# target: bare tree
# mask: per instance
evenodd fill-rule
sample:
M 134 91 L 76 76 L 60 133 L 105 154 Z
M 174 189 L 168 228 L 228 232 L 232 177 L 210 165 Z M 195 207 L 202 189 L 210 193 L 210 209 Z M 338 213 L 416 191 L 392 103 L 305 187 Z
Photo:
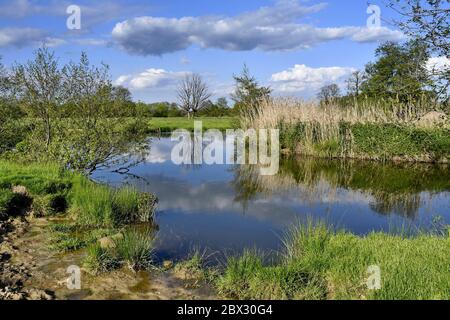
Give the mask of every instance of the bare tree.
M 347 90 L 349 95 L 357 97 L 361 92 L 361 87 L 364 80 L 365 79 L 365 75 L 363 71 L 358 70 L 354 72 L 353 72 L 346 82 L 347 84 Z
M 183 110 L 187 112 L 189 118 L 191 115 L 195 116 L 195 113 L 207 106 L 207 103 L 211 96 L 212 96 L 206 83 L 204 82 L 199 74 L 194 74 L 190 75 L 187 75 L 183 81 L 182 80 L 177 90 L 177 92 L 179 103 L 178 107 Z
M 320 101 L 325 104 L 328 104 L 332 102 L 341 96 L 339 86 L 336 84 L 331 84 L 325 86 L 321 88 L 317 96 Z

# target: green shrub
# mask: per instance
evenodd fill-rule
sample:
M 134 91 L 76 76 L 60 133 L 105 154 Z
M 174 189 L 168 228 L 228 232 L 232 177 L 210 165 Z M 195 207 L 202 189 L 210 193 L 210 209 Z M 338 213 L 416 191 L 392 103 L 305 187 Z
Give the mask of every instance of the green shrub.
M 119 260 L 124 262 L 133 270 L 145 269 L 149 267 L 151 263 L 154 245 L 154 230 L 151 228 L 146 227 L 142 228 L 131 228 L 124 232 L 123 237 L 115 241 L 116 248 L 115 249 Z
M 49 194 L 44 196 L 35 196 L 33 200 L 32 209 L 34 217 L 45 217 L 63 213 L 67 210 L 68 204 L 65 195 L 59 194 Z
M 87 269 L 95 273 L 100 273 L 109 271 L 114 269 L 118 267 L 119 263 L 116 258 L 114 252 L 109 249 L 102 248 L 99 243 L 95 243 L 87 248 L 87 254 L 83 264 Z

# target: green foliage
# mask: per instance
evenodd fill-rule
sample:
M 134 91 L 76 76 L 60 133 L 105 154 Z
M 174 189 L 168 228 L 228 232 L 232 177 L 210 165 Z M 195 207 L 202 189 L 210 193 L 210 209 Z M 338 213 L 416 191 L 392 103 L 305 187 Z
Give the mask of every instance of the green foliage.
M 135 271 L 149 268 L 151 264 L 154 245 L 154 229 L 145 226 L 142 228 L 131 228 L 124 231 L 122 236 L 114 240 L 114 247 L 102 248 L 100 244 L 96 243 L 87 248 L 87 255 L 84 264 L 87 268 L 96 273 L 109 271 L 116 268 L 126 265 L 130 268 Z
M 226 298 L 243 299 L 381 299 L 385 300 L 398 299 L 450 299 L 450 270 L 447 262 L 450 258 L 450 238 L 430 235 L 420 235 L 410 238 L 380 233 L 374 233 L 362 238 L 345 232 L 334 232 L 322 224 L 295 227 L 286 238 L 286 250 L 278 262 L 271 265 L 263 264 L 261 257 L 253 253 L 246 252 L 242 257 L 229 259 L 225 272 L 217 279 L 217 286 L 220 294 Z M 382 273 L 381 290 L 369 290 L 366 285 L 368 275 L 367 270 L 370 265 L 378 265 Z
M 35 196 L 32 203 L 32 209 L 34 217 L 45 217 L 52 216 L 58 214 L 65 213 L 68 207 L 67 199 L 66 198 L 66 194 L 61 194 L 55 193 L 57 194 L 49 194 L 42 196 Z
M 300 123 L 290 126 L 280 124 L 280 140 L 282 148 L 287 148 L 305 154 L 329 158 L 347 156 L 345 157 L 364 158 L 382 160 L 400 159 L 422 161 L 444 161 L 450 158 L 450 130 L 446 128 L 419 128 L 408 125 L 383 123 L 357 123 L 353 124 L 341 123 L 334 136 L 327 139 L 315 139 L 318 131 L 321 137 L 327 129 L 325 125 L 318 123 L 314 124 L 308 123 Z
M 357 124 L 351 127 L 351 131 L 354 139 L 353 143 L 354 147 L 354 152 L 367 155 L 371 157 L 376 157 L 380 159 L 391 159 L 395 157 L 418 158 L 425 156 L 433 160 L 449 159 L 450 155 L 450 131 L 447 129 L 424 129 L 392 124 Z
M 380 98 L 396 98 L 402 101 L 417 101 L 422 95 L 426 94 L 426 87 L 431 84 L 426 67 L 427 62 L 430 56 L 425 46 L 420 41 L 411 41 L 403 45 L 391 42 L 384 43 L 377 48 L 376 53 L 378 60 L 374 63 L 370 63 L 365 67 L 366 79 L 361 86 L 363 95 Z
M 147 269 L 151 264 L 154 245 L 154 229 L 147 227 L 141 228 L 132 228 L 127 230 L 123 233 L 123 237 L 115 241 L 117 258 L 127 264 L 127 266 L 133 270 Z
M 114 229 L 101 228 L 99 229 L 93 229 L 75 224 L 71 223 L 55 223 L 57 224 L 51 224 L 48 229 L 50 249 L 60 252 L 69 252 L 79 250 L 91 245 L 97 243 L 98 239 L 112 235 L 114 232 L 118 232 Z
M 55 162 L 66 168 L 88 174 L 99 167 L 129 161 L 121 156 L 132 149 L 142 151 L 147 146 L 142 117 L 138 117 L 128 89 L 113 86 L 109 77 L 109 68 L 105 65 L 98 67 L 91 65 L 85 53 L 82 54 L 78 63 L 71 62 L 61 67 L 53 52 L 45 48 L 37 50 L 33 59 L 24 64 L 18 64 L 13 68 L 14 88 L 19 102 L 27 112 L 27 117 L 32 120 L 33 126 L 30 126 L 30 132 L 17 149 L 16 157 L 34 161 L 48 161 Z M 9 139 L 9 145 L 4 146 L 10 149 L 19 142 Z M 135 117 L 124 123 L 123 117 L 131 113 Z M 2 138 L 0 133 L 0 143 Z
M 84 225 L 93 226 L 104 226 L 108 227 L 124 225 L 128 223 L 147 222 L 153 219 L 156 203 L 156 199 L 153 195 L 139 192 L 135 189 L 130 187 L 115 189 L 89 181 L 83 177 L 78 177 L 74 182 L 73 188 L 70 193 L 70 212 L 77 218 L 77 222 Z
M 87 254 L 83 264 L 87 269 L 95 273 L 101 273 L 110 271 L 118 267 L 119 263 L 116 258 L 112 253 L 110 249 L 102 248 L 100 244 L 96 243 L 87 248 Z
M 223 131 L 227 129 L 232 129 L 237 127 L 236 118 L 226 117 L 216 118 L 204 117 L 192 119 L 185 118 L 154 118 L 149 121 L 149 131 L 154 132 L 171 132 L 178 129 L 184 129 L 190 131 L 194 131 L 194 121 L 202 121 L 202 126 L 203 130 L 215 129 Z
M 235 92 L 232 96 L 235 103 L 235 109 L 245 112 L 248 111 L 252 112 L 262 101 L 269 98 L 272 90 L 268 87 L 264 87 L 259 85 L 257 81 L 250 73 L 249 68 L 245 65 L 240 75 L 235 75 L 234 79 L 236 83 L 236 87 Z

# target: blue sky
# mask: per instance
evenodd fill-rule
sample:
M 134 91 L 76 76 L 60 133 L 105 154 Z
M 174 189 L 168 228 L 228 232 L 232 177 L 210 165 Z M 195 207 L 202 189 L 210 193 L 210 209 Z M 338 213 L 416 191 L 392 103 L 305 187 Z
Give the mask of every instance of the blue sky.
M 371 15 L 367 13 L 368 4 L 363 0 L 326 0 L 322 1 L 272 0 L 226 0 L 118 1 L 67 1 L 0 0 L 0 53 L 6 66 L 11 66 L 15 61 L 22 62 L 32 57 L 33 51 L 43 43 L 55 50 L 62 63 L 71 60 L 77 60 L 82 50 L 86 51 L 93 63 L 103 62 L 110 65 L 112 79 L 116 84 L 128 87 L 136 100 L 150 101 L 176 101 L 175 90 L 178 81 L 191 72 L 200 73 L 208 83 L 215 97 L 228 96 L 233 88 L 233 74 L 239 73 L 245 62 L 261 84 L 270 85 L 277 95 L 291 95 L 309 98 L 315 95 L 320 86 L 334 82 L 343 86 L 345 80 L 353 70 L 362 68 L 366 63 L 374 58 L 374 50 L 381 41 L 391 40 L 400 41 L 404 39 L 402 34 L 387 22 L 392 19 L 392 12 L 382 6 L 382 0 L 371 1 L 381 7 L 381 26 L 367 28 L 367 20 Z M 66 12 L 67 7 L 73 4 L 81 8 L 81 30 L 67 30 L 66 21 L 69 16 Z

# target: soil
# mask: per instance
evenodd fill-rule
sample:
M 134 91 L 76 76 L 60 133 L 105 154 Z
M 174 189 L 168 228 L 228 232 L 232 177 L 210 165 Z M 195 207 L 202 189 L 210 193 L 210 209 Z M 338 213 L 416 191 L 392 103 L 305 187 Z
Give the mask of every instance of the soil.
M 120 299 L 133 300 L 137 299 L 141 300 L 206 299 L 215 299 L 213 292 L 207 283 L 193 286 L 177 278 L 173 271 L 150 271 L 134 272 L 126 268 L 105 274 L 93 275 L 81 267 L 84 256 L 84 251 L 62 254 L 53 251 L 49 248 L 46 227 L 51 222 L 47 219 L 26 218 L 22 217 L 0 222 L 0 299 L 15 300 L 86 299 L 105 300 L 115 300 Z M 80 266 L 81 274 L 81 289 L 69 289 L 68 280 L 72 275 L 67 272 L 69 266 Z

